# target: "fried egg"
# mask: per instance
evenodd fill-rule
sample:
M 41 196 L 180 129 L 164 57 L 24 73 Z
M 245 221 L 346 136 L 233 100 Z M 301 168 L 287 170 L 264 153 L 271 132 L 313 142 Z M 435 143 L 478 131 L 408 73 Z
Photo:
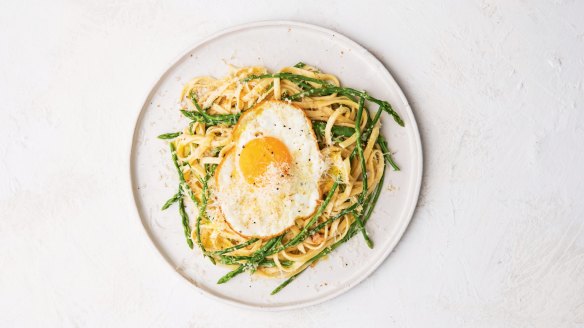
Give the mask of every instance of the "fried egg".
M 218 167 L 216 172 L 217 200 L 226 222 L 239 234 L 248 237 L 266 238 L 280 234 L 293 225 L 297 218 L 307 217 L 314 213 L 321 197 L 319 186 L 319 181 L 326 168 L 314 134 L 311 123 L 302 110 L 284 102 L 276 101 L 266 101 L 242 115 L 233 132 L 234 148 L 228 152 Z

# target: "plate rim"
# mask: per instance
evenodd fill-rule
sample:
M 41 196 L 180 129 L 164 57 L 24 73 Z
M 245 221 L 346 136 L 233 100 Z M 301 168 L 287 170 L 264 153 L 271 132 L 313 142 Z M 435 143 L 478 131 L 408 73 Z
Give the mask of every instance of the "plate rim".
M 409 103 L 401 88 L 389 70 L 379 59 L 363 46 L 341 33 L 321 26 L 292 20 L 262 20 L 237 25 L 217 31 L 191 45 L 171 61 L 154 80 L 143 99 L 134 120 L 128 163 L 130 188 L 133 200 L 133 208 L 143 230 L 148 237 L 150 246 L 167 265 L 175 274 L 179 276 L 200 294 L 223 303 L 241 308 L 273 312 L 298 309 L 320 304 L 344 294 L 362 282 L 378 269 L 381 264 L 388 258 L 402 238 L 413 217 L 419 198 L 423 176 L 423 153 L 420 134 L 415 116 Z M 198 286 L 196 282 L 192 281 L 179 272 L 171 261 L 161 250 L 146 227 L 139 209 L 137 191 L 134 187 L 136 180 L 133 168 L 135 164 L 135 145 L 138 135 L 138 125 L 141 121 L 145 109 L 148 105 L 148 100 L 152 95 L 155 88 L 170 71 L 188 54 L 199 47 L 224 35 L 243 30 L 266 26 L 291 26 L 328 34 L 332 34 L 343 42 L 359 50 L 377 66 L 383 68 L 381 74 L 396 86 L 396 90 L 400 99 L 405 105 L 406 111 L 413 131 L 414 151 L 417 155 L 417 166 L 418 170 L 410 205 L 407 209 L 406 217 L 398 227 L 397 231 L 399 236 L 363 274 L 357 277 L 348 283 L 327 295 L 311 300 L 284 305 L 266 306 L 245 303 L 228 298 L 224 298 Z

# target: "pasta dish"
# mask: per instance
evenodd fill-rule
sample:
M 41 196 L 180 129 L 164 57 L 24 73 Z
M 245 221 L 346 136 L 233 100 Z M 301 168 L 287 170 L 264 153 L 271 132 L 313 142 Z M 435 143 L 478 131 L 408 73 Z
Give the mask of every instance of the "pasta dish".
M 399 171 L 393 159 L 386 140 L 380 133 L 381 115 L 387 112 L 399 126 L 405 124 L 388 102 L 375 98 L 364 91 L 343 87 L 335 76 L 303 63 L 299 63 L 273 74 L 263 67 L 232 68 L 228 75 L 220 79 L 206 76 L 194 78 L 185 85 L 180 97 L 180 111 L 186 119 L 182 131 L 163 134 L 158 138 L 168 140 L 173 163 L 177 171 L 179 183 L 176 193 L 163 205 L 164 210 L 177 202 L 187 244 L 191 248 L 196 247 L 214 264 L 227 266 L 231 269 L 217 283 L 224 283 L 244 272 L 267 277 L 285 279 L 271 294 L 277 293 L 305 270 L 316 263 L 355 235 L 361 235 L 369 247 L 374 247 L 366 227 L 383 186 L 386 164 Z

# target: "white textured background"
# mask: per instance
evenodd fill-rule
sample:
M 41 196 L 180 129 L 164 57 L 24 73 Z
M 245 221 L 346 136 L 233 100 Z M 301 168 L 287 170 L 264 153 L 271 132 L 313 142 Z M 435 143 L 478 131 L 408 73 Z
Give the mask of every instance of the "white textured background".
M 335 1 L 191 1 L 161 3 L 150 1 L 4 1 L 0 5 L 0 326 L 189 327 L 305 326 L 315 327 L 584 327 L 584 1 L 370 1 L 339 4 Z M 401 85 L 417 116 L 424 144 L 425 172 L 420 202 L 411 225 L 395 251 L 374 275 L 345 295 L 321 305 L 292 312 L 270 313 L 241 310 L 204 298 L 159 259 L 139 225 L 130 192 L 128 159 L 134 120 L 149 87 L 173 59 L 203 37 L 235 24 L 268 19 L 298 20 L 338 30 L 368 48 L 386 64 Z

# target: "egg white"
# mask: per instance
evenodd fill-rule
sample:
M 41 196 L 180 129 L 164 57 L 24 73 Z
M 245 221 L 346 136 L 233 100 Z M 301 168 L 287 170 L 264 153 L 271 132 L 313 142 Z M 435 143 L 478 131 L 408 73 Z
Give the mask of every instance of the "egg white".
M 310 122 L 302 110 L 284 102 L 276 101 L 266 101 L 241 117 L 234 132 L 235 146 L 225 157 L 216 172 L 217 192 L 217 200 L 227 223 L 238 233 L 245 236 L 265 238 L 279 234 L 294 224 L 297 218 L 310 216 L 315 210 L 321 197 L 319 187 L 319 182 L 325 166 Z M 262 179 L 265 183 L 255 185 L 247 182 L 239 167 L 239 156 L 247 142 L 259 137 L 273 137 L 278 139 L 287 147 L 292 159 L 288 172 L 284 174 L 276 167 L 270 167 Z

